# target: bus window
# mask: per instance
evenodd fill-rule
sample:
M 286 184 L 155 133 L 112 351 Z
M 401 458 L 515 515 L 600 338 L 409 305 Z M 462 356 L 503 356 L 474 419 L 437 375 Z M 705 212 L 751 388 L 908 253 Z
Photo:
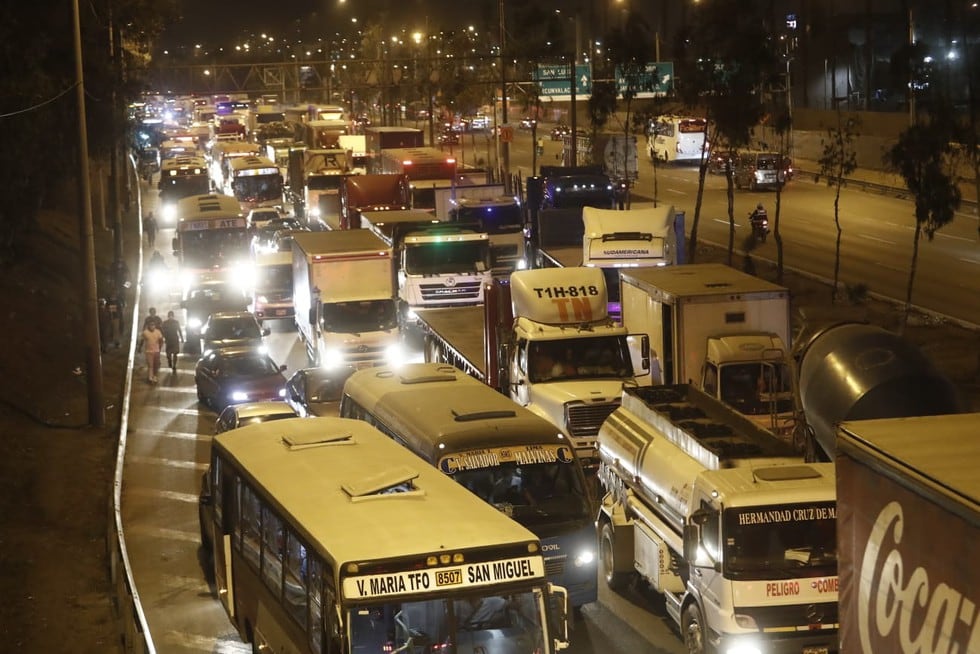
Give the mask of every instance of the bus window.
M 240 481 L 242 502 L 242 550 L 244 559 L 252 565 L 257 571 L 259 568 L 260 534 L 259 528 L 260 524 L 260 508 L 259 499 L 251 488 Z
M 307 560 L 307 549 L 292 531 L 287 533 L 285 574 L 284 581 L 284 591 L 285 603 L 288 613 L 301 625 L 305 626 L 306 610 L 306 604 L 308 592 L 306 584 Z

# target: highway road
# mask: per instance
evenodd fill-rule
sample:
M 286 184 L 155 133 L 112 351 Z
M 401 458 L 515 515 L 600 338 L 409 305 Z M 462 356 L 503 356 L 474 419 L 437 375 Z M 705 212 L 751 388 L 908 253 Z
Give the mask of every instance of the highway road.
M 148 618 L 152 640 L 159 652 L 246 652 L 250 649 L 241 642 L 219 603 L 212 597 L 201 564 L 197 507 L 200 479 L 205 470 L 215 414 L 197 403 L 193 377 L 194 359 L 184 356 L 175 375 L 164 369 L 157 385 L 148 385 L 139 359 L 134 379 L 121 505 L 126 542 L 139 597 Z M 844 229 L 842 280 L 867 283 L 873 292 L 896 298 L 903 298 L 912 242 L 911 204 L 907 200 L 847 190 L 841 200 L 841 218 Z M 584 608 L 573 634 L 572 653 L 680 653 L 683 647 L 650 593 L 639 587 L 621 596 L 611 593 L 600 583 L 600 602 Z M 964 211 L 931 243 L 922 243 L 914 303 L 980 325 L 980 256 L 976 241 L 976 216 Z M 824 277 L 832 276 L 833 254 L 832 192 L 824 186 L 796 180 L 784 193 L 780 227 L 786 245 L 786 265 Z M 726 244 L 729 230 L 722 177 L 708 177 L 699 231 L 701 239 Z M 664 168 L 658 170 L 659 198 L 686 212 L 690 227 L 696 190 L 696 173 L 690 169 Z M 274 326 L 269 342 L 273 357 L 287 365 L 287 374 L 306 365 L 305 354 L 295 332 L 288 326 Z M 774 215 L 774 194 L 736 192 L 735 227 L 737 248 L 748 229 L 746 215 L 761 199 Z M 178 296 L 165 290 L 144 292 L 141 302 L 142 313 L 154 305 L 162 315 L 171 308 L 179 314 Z M 530 173 L 530 135 L 519 132 L 512 156 L 515 169 Z M 637 195 L 651 196 L 653 168 L 644 160 Z M 144 212 L 155 208 L 156 192 L 143 187 Z M 771 238 L 755 255 L 775 258 L 775 240 Z M 547 140 L 545 158 L 553 158 L 559 144 Z M 157 244 L 168 244 L 173 232 L 162 229 Z M 166 247 L 159 246 L 172 270 L 177 267 Z

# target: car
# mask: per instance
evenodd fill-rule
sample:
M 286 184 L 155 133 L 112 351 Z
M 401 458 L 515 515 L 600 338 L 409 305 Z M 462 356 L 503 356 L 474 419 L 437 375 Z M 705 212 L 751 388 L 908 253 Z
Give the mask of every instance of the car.
M 566 136 L 571 135 L 571 128 L 567 125 L 563 123 L 560 123 L 553 127 L 550 133 L 550 137 L 552 141 L 560 141 Z
M 283 400 L 286 394 L 285 389 L 286 378 L 283 374 L 287 366 L 277 364 L 268 354 L 250 346 L 238 346 L 211 350 L 204 353 L 196 364 L 194 376 L 198 401 L 220 412 L 229 405 L 260 401 Z
M 245 311 L 249 302 L 244 290 L 238 285 L 222 280 L 210 280 L 188 287 L 183 294 L 180 306 L 184 309 L 185 351 L 192 354 L 200 353 L 201 329 L 212 313 Z
M 231 312 L 218 312 L 212 313 L 201 327 L 201 352 L 214 349 L 235 346 L 250 346 L 260 348 L 264 347 L 263 337 L 271 333 L 270 328 L 261 326 L 254 314 L 246 310 Z
M 707 172 L 710 174 L 723 175 L 726 173 L 726 165 L 730 163 L 733 172 L 738 164 L 738 154 L 735 150 L 721 149 L 718 150 L 712 150 L 709 156 Z
M 734 183 L 737 189 L 747 188 L 751 191 L 764 190 L 773 190 L 784 185 L 788 177 L 787 160 L 777 153 L 764 151 L 750 151 L 739 153 L 739 160 L 734 172 Z
M 229 405 L 222 410 L 215 424 L 215 434 L 220 434 L 239 427 L 287 418 L 297 417 L 297 413 L 292 406 L 281 400 L 256 402 Z
M 259 207 L 251 210 L 247 217 L 247 225 L 249 229 L 258 229 L 273 221 L 282 220 L 282 214 L 278 208 L 272 207 Z
M 298 370 L 287 380 L 285 401 L 292 407 L 296 414 L 302 417 L 314 417 L 337 416 L 345 380 L 357 369 L 352 366 L 340 366 L 332 368 L 307 368 Z
M 525 117 L 520 120 L 520 128 L 523 129 L 530 130 L 535 128 L 537 123 L 536 119 L 532 117 Z
M 253 255 L 258 252 L 276 250 L 275 237 L 277 233 L 283 230 L 303 230 L 304 228 L 300 222 L 294 218 L 284 217 L 280 217 L 269 222 L 254 230 L 251 243 L 251 250 Z
M 302 227 L 298 228 L 286 228 L 278 230 L 273 234 L 272 241 L 272 247 L 274 251 L 285 252 L 291 252 L 293 239 L 294 234 L 312 230 Z
M 445 130 L 437 136 L 437 141 L 439 145 L 455 145 L 459 144 L 459 134 L 451 130 Z

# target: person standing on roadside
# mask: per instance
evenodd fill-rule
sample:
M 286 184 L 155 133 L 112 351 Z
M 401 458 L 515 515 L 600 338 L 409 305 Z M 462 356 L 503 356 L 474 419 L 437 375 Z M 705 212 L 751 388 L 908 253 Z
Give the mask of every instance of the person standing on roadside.
M 143 228 L 146 234 L 149 247 L 153 248 L 155 244 L 155 239 L 157 228 L 157 223 L 152 211 L 151 210 L 144 219 Z
M 139 349 L 143 350 L 145 357 L 147 366 L 148 374 L 147 378 L 150 383 L 157 383 L 161 360 L 161 353 L 164 337 L 156 322 L 149 321 L 143 332 Z
M 180 350 L 180 344 L 184 341 L 182 330 L 178 320 L 174 316 L 174 311 L 168 311 L 167 319 L 163 321 L 161 330 L 165 340 L 168 365 L 171 369 L 173 373 L 177 373 L 177 363 Z

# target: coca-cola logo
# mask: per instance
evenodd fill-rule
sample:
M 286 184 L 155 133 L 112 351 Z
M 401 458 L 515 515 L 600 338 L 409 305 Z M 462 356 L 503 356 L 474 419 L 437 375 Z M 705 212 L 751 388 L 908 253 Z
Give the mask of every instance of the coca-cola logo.
M 883 639 L 893 644 L 896 629 L 901 651 L 907 653 L 963 654 L 980 651 L 980 625 L 977 620 L 977 604 L 944 580 L 931 579 L 928 568 L 919 565 L 906 574 L 905 558 L 900 548 L 905 528 L 903 508 L 899 502 L 892 501 L 881 510 L 868 537 L 859 574 L 858 604 L 859 632 L 862 650 L 868 654 L 880 652 Z M 924 553 L 907 552 L 909 558 L 921 557 Z M 962 566 L 976 565 L 976 561 L 961 561 Z M 941 540 L 936 540 L 936 547 L 942 547 Z

